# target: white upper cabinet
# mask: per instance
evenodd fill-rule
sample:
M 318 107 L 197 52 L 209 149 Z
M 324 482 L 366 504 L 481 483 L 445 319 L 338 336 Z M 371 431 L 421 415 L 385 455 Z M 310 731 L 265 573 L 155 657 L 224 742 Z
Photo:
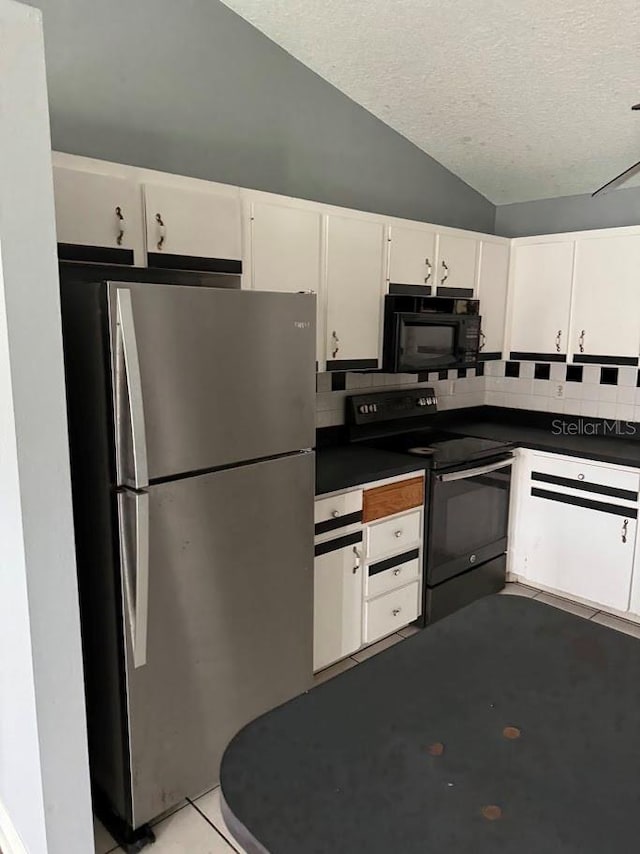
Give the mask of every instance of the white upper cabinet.
M 93 260 L 110 260 L 117 263 L 134 263 L 132 252 L 142 252 L 142 208 L 139 186 L 133 181 L 123 178 L 62 167 L 54 165 L 53 172 L 56 216 L 57 240 L 59 244 L 115 250 L 119 250 L 109 258 L 96 256 Z M 82 257 L 88 260 L 93 258 L 88 250 Z M 61 247 L 61 258 L 69 255 Z
M 435 276 L 435 247 L 436 237 L 435 232 L 423 229 L 392 225 L 389 231 L 389 283 L 405 285 L 433 285 Z
M 483 355 L 495 354 L 499 359 L 504 349 L 505 320 L 509 267 L 510 248 L 508 243 L 482 242 L 479 281 L 480 314 L 482 319 L 481 326 L 480 350 Z
M 582 361 L 587 357 L 602 356 L 615 359 L 638 359 L 640 343 L 640 235 L 577 240 L 574 297 L 572 316 L 572 339 L 568 348 L 576 361 Z
M 331 214 L 328 217 L 327 240 L 327 368 L 337 370 L 350 368 L 373 369 L 380 366 L 381 329 L 385 272 L 385 237 L 383 223 Z
M 526 358 L 521 354 L 536 354 L 531 358 L 565 360 L 567 351 L 573 265 L 574 245 L 572 241 L 557 242 L 522 244 L 514 246 L 514 270 L 512 286 L 512 309 L 510 350 L 518 355 L 513 358 Z
M 474 238 L 443 233 L 439 234 L 438 245 L 437 267 L 435 271 L 434 282 L 437 288 L 460 288 L 476 290 L 477 261 L 479 241 Z
M 242 261 L 241 210 L 239 191 L 235 188 L 224 188 L 219 185 L 212 185 L 210 189 L 193 189 L 158 183 L 144 183 L 147 252 L 151 259 L 149 266 L 154 266 L 152 256 L 166 255 Z
M 284 204 L 259 201 L 251 204 L 251 231 L 252 287 L 257 290 L 295 292 L 306 291 L 319 292 L 321 279 L 321 256 L 322 216 L 320 212 L 290 207 Z

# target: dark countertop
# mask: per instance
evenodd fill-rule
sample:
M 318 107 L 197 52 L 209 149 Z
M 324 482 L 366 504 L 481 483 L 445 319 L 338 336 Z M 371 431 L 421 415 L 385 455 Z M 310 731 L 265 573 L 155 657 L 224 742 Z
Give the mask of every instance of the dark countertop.
M 487 414 L 487 417 L 473 418 L 467 420 L 457 417 L 455 421 L 446 427 L 452 432 L 477 437 L 510 442 L 520 447 L 601 461 L 613 464 L 635 467 L 640 467 L 640 443 L 637 439 L 611 435 L 603 435 L 604 429 L 602 420 L 576 417 L 563 421 L 563 416 L 557 416 L 561 426 L 554 428 L 553 421 L 544 427 L 541 423 L 528 425 L 512 420 L 503 421 L 500 415 Z M 563 422 L 565 431 L 573 429 L 583 432 L 590 425 L 602 431 L 597 435 L 584 435 L 561 432 Z
M 622 422 L 618 423 L 619 435 L 611 432 L 616 426 L 616 422 L 593 418 L 553 414 L 485 406 L 464 410 L 453 410 L 439 413 L 433 417 L 433 427 L 457 434 L 508 442 L 520 447 L 620 465 L 640 468 L 640 424 Z M 344 432 L 331 433 L 331 443 L 327 447 L 321 441 L 317 450 L 316 479 L 316 494 L 319 495 L 424 468 L 418 458 L 359 445 L 350 445 Z
M 316 454 L 316 495 L 329 493 L 377 480 L 425 469 L 418 458 L 359 445 L 341 445 L 334 447 L 318 447 Z

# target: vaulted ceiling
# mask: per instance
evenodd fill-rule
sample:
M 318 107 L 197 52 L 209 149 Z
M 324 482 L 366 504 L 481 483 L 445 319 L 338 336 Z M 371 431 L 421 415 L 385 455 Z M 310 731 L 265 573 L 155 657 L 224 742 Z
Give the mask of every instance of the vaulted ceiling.
M 230 7 L 302 62 L 447 167 L 496 204 L 591 192 L 640 158 L 640 113 L 631 113 L 630 106 L 640 100 L 640 2 L 636 0 L 222 0 Z

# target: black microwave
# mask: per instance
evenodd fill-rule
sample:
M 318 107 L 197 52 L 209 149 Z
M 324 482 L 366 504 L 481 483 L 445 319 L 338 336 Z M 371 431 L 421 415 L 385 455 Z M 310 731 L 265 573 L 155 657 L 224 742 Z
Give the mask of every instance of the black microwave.
M 481 320 L 479 313 L 479 301 L 467 299 L 413 296 L 393 294 L 385 297 L 384 337 L 383 344 L 383 370 L 390 373 L 412 373 L 423 371 L 476 366 L 478 360 Z

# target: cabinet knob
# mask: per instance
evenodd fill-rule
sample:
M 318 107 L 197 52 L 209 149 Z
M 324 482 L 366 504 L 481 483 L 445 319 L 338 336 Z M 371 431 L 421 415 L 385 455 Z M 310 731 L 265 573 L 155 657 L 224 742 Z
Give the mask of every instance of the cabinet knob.
M 582 481 L 585 479 L 585 475 L 583 473 L 579 473 L 577 477 L 577 479 Z
M 393 573 L 394 576 L 398 576 L 401 572 L 401 570 L 402 569 L 398 568 L 394 570 Z
M 158 227 L 158 233 L 157 250 L 162 251 L 166 236 L 166 227 L 161 214 L 156 212 L 155 219 L 156 223 Z
M 334 510 L 330 513 L 333 518 L 337 518 L 340 516 L 340 512 L 338 510 Z
M 116 206 L 115 211 L 116 221 L 118 232 L 116 238 L 116 242 L 118 246 L 122 245 L 123 240 L 125 232 L 125 220 L 124 215 L 120 206 Z
M 398 530 L 394 532 L 394 536 L 399 539 L 402 535 L 403 531 L 402 530 Z
M 401 608 L 394 608 L 392 611 L 392 615 L 395 617 L 399 615 L 401 612 Z

